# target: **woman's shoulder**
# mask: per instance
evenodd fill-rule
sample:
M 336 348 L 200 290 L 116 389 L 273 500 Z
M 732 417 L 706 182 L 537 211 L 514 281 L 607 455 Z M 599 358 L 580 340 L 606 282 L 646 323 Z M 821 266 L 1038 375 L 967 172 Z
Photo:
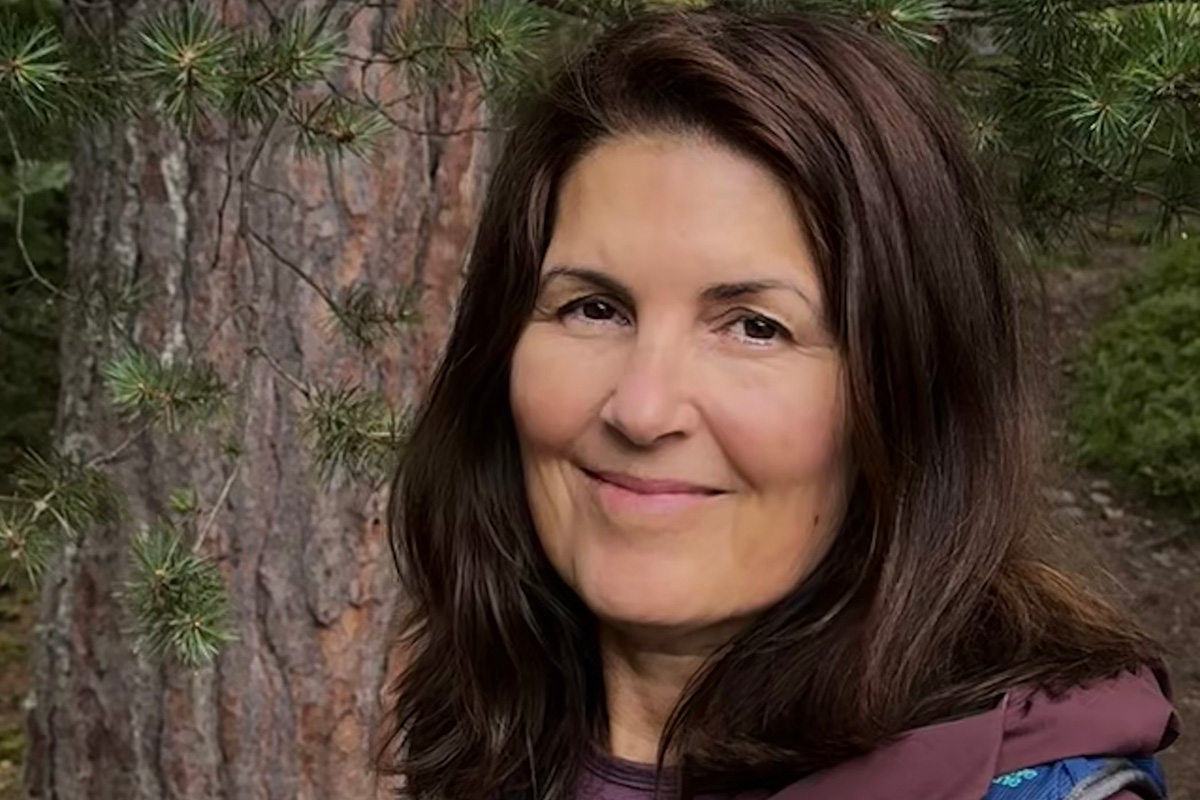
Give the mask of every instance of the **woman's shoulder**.
M 864 755 L 812 774 L 770 797 L 774 800 L 872 800 L 885 796 L 895 800 L 1111 800 L 1126 791 L 1155 800 L 1165 797 L 1161 770 L 1152 756 L 1174 741 L 1178 723 L 1168 697 L 1165 675 L 1149 668 L 1057 692 L 1018 690 L 1006 694 L 996 706 L 982 713 L 914 729 Z
M 1138 800 L 1166 800 L 1165 777 L 1156 757 L 1141 757 L 1081 757 L 1064 759 L 1014 771 L 995 778 L 984 800 Z

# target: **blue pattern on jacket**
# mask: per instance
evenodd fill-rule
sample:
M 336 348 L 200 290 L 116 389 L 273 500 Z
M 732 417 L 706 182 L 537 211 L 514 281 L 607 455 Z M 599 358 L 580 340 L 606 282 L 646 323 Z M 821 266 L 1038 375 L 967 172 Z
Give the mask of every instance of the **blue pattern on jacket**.
M 983 800 L 1064 800 L 1078 784 L 1094 776 L 1110 764 L 1112 759 L 1102 758 L 1071 758 L 1050 763 L 1017 770 L 995 778 L 989 791 Z M 1143 772 L 1156 787 L 1162 798 L 1166 798 L 1165 777 L 1161 767 L 1154 757 L 1127 759 L 1132 765 Z

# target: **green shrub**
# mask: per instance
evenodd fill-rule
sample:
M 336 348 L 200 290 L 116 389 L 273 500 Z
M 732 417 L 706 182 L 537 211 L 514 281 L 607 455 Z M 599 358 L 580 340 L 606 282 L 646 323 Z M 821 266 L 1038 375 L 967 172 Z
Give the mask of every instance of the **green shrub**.
M 1128 286 L 1123 306 L 1097 329 L 1087 347 L 1074 365 L 1069 420 L 1072 443 L 1082 465 L 1107 471 L 1157 496 L 1181 504 L 1193 513 L 1200 513 L 1200 239 L 1185 240 L 1155 255 L 1145 271 Z

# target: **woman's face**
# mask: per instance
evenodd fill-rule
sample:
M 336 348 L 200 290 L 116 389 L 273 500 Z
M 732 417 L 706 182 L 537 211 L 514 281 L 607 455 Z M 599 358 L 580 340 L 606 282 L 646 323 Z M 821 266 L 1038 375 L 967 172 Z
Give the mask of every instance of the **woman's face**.
M 846 477 L 842 359 L 823 323 L 822 292 L 806 236 L 784 186 L 756 162 L 698 138 L 645 135 L 612 139 L 593 150 L 564 178 L 534 314 L 518 341 L 513 358 L 510 391 L 530 506 L 540 542 L 553 566 L 600 619 L 611 625 L 667 627 L 683 632 L 737 621 L 782 597 L 812 570 L 827 551 L 843 511 Z

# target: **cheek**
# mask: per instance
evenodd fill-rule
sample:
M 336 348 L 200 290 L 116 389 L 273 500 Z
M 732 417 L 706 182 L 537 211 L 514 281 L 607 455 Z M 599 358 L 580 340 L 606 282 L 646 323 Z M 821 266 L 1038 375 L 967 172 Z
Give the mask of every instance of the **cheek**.
M 710 397 L 712 423 L 732 466 L 751 487 L 759 489 L 835 485 L 843 478 L 846 410 L 840 364 L 831 357 L 756 380 L 714 382 Z
M 591 396 L 598 392 L 596 375 L 583 368 L 588 359 L 581 359 L 560 341 L 531 325 L 521 336 L 513 353 L 510 377 L 510 402 L 522 450 L 526 457 L 564 451 L 580 434 L 587 424 L 594 401 Z
M 510 402 L 521 455 L 528 502 L 537 536 L 547 557 L 568 583 L 574 583 L 572 558 L 577 545 L 576 536 L 581 529 L 577 503 L 574 498 L 570 462 L 577 443 L 586 433 L 605 397 L 603 358 L 597 358 L 598 353 L 583 353 L 581 345 L 536 325 L 528 327 L 514 348 L 509 381 Z

